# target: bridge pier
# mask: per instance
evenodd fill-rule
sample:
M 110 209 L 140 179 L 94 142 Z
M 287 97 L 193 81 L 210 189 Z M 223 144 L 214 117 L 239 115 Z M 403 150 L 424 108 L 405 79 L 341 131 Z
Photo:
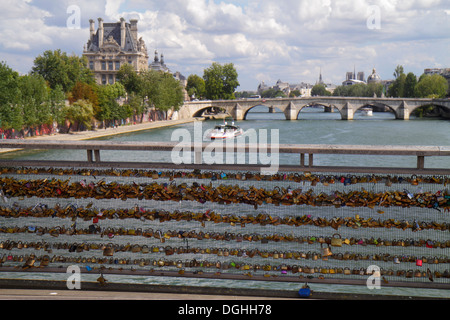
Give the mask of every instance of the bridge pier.
M 354 114 L 354 110 L 350 103 L 347 102 L 341 110 L 341 116 L 342 120 L 353 120 Z
M 410 112 L 408 106 L 405 101 L 402 101 L 402 102 L 396 112 L 396 119 L 405 120 L 409 120 L 410 116 Z
M 231 112 L 231 115 L 235 121 L 239 121 L 244 120 L 244 112 L 242 107 L 237 103 L 234 107 Z
M 285 110 L 284 113 L 287 121 L 288 120 L 297 120 L 298 112 L 295 106 L 291 101 L 288 106 Z
M 333 106 L 324 106 L 324 112 L 327 113 L 333 113 L 334 111 L 334 110 Z

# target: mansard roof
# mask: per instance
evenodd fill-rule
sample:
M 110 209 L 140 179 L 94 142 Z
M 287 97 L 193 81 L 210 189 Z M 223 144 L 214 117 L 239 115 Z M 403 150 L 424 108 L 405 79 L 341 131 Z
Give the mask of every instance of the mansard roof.
M 108 39 L 113 39 L 121 48 L 121 22 L 115 23 L 103 23 L 104 34 L 103 37 L 103 42 L 104 44 L 108 43 Z M 136 42 L 133 38 L 131 33 L 130 24 L 126 22 L 126 28 L 125 45 L 123 51 L 126 52 L 138 52 L 138 46 Z M 92 40 L 88 45 L 87 51 L 92 51 L 94 52 L 99 51 L 99 32 L 98 29 Z

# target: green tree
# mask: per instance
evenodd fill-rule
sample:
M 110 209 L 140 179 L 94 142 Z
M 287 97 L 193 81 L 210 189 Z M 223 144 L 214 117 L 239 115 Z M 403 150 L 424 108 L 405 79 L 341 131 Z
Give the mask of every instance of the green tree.
M 311 91 L 311 95 L 314 96 L 330 96 L 331 94 L 330 92 L 326 90 L 326 86 L 323 84 L 315 84 Z
M 388 95 L 392 97 L 405 97 L 405 91 L 406 77 L 407 77 L 404 73 L 400 73 L 402 74 L 399 74 L 395 81 L 389 87 L 388 91 Z
M 128 64 L 123 64 L 117 74 L 116 79 L 123 85 L 125 89 L 129 94 L 134 93 L 138 94 L 141 92 L 142 88 L 142 79 L 135 70 L 134 70 L 132 66 Z
M 448 87 L 448 83 L 446 79 L 442 76 L 437 74 L 431 75 L 422 75 L 419 80 L 416 86 L 415 91 L 416 96 L 420 98 L 443 98 L 447 95 Z
M 64 107 L 63 111 L 65 117 L 70 123 L 68 130 L 69 133 L 71 129 L 75 122 L 80 128 L 80 124 L 81 125 L 89 129 L 91 128 L 91 124 L 94 116 L 94 111 L 93 107 L 91 103 L 85 100 L 78 100 L 72 104 Z
M 18 85 L 19 79 L 19 74 L 13 70 L 3 62 L 0 63 L 0 125 L 2 129 L 12 129 L 20 130 L 23 124 L 23 119 L 21 115 L 21 110 L 17 106 L 18 100 L 20 93 Z
M 205 90 L 205 83 L 204 79 L 199 76 L 194 74 L 195 75 L 190 75 L 187 80 L 186 91 L 187 89 L 188 94 L 190 97 L 194 97 L 198 99 L 203 99 L 205 96 L 206 91 Z
M 35 127 L 44 124 L 50 124 L 52 121 L 50 110 L 48 103 L 48 91 L 46 83 L 42 76 L 36 75 L 26 75 L 19 78 L 18 84 L 20 93 L 17 108 L 20 108 L 23 116 L 23 125 L 30 127 Z
M 402 65 L 397 65 L 396 70 L 395 68 L 394 74 L 393 74 L 396 79 L 398 79 L 403 73 L 404 75 L 404 69 Z
M 298 89 L 296 90 L 294 90 L 290 92 L 289 97 L 298 97 L 302 94 L 301 93 Z
M 411 72 L 409 72 L 406 77 L 405 82 L 404 92 L 404 96 L 408 98 L 414 98 L 415 96 L 415 90 L 417 83 L 417 77 Z
M 374 97 L 375 94 L 377 97 L 381 97 L 383 92 L 384 87 L 382 83 L 369 83 L 368 85 L 367 83 L 365 90 L 364 97 Z
M 142 78 L 142 85 L 141 96 L 147 100 L 149 106 L 155 107 L 157 110 L 166 111 L 173 107 L 176 111 L 183 103 L 184 98 L 183 93 L 183 89 L 180 84 L 170 73 L 166 73 L 153 70 L 149 70 L 140 74 Z
M 99 120 L 105 122 L 116 120 L 124 119 L 128 117 L 128 116 L 121 117 L 125 114 L 129 114 L 126 112 L 122 112 L 121 107 L 117 102 L 117 99 L 126 95 L 126 91 L 124 87 L 120 82 L 116 82 L 115 84 L 111 84 L 103 86 L 98 86 L 97 91 L 98 96 L 99 110 L 95 113 L 95 117 Z M 123 108 L 128 110 L 128 107 Z
M 57 85 L 54 90 L 48 87 L 49 94 L 48 92 L 48 104 L 50 112 L 51 121 L 59 124 L 63 124 L 65 120 L 65 116 L 63 110 L 65 104 L 65 100 L 66 96 L 61 85 Z
M 232 63 L 226 64 L 222 66 L 221 64 L 214 62 L 209 68 L 205 69 L 203 77 L 205 84 L 206 98 L 213 100 L 228 100 L 235 99 L 234 92 L 236 88 L 240 85 L 238 81 L 238 74 L 233 64 Z
M 95 83 L 92 72 L 87 66 L 87 61 L 84 57 L 70 56 L 58 49 L 54 51 L 48 50 L 41 55 L 35 58 L 31 73 L 36 75 L 41 75 L 47 82 L 50 88 L 54 89 L 57 85 L 61 85 L 64 91 L 65 92 L 69 92 L 77 82 L 82 82 L 90 84 Z

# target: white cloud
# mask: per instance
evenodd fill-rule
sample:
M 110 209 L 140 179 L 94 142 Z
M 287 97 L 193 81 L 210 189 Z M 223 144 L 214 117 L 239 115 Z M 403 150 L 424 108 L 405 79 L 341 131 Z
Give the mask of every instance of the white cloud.
M 88 20 L 102 17 L 107 21 L 116 21 L 121 17 L 139 19 L 139 32 L 146 42 L 152 60 L 154 48 L 165 54 L 166 61 L 173 71 L 179 70 L 187 76 L 191 73 L 202 75 L 203 70 L 213 61 L 234 63 L 238 67 L 242 89 L 255 89 L 260 81 L 275 81 L 279 79 L 292 82 L 316 82 L 320 67 L 323 71 L 325 79 L 339 84 L 343 79 L 346 71 L 353 70 L 353 66 L 368 73 L 375 66 L 383 78 L 391 78 L 393 70 L 397 64 L 405 64 L 405 69 L 420 74 L 424 68 L 438 65 L 450 67 L 449 48 L 450 13 L 447 0 L 251 0 L 246 1 L 206 0 L 170 0 L 166 1 L 146 0 L 79 0 L 75 3 L 81 8 L 81 30 L 70 30 L 66 28 L 67 8 L 73 1 L 34 0 L 30 1 L 0 0 L 2 15 L 0 22 L 0 60 L 5 60 L 23 73 L 29 71 L 33 58 L 45 50 L 59 48 L 69 53 L 81 54 L 84 45 L 88 39 Z M 367 28 L 367 8 L 373 4 L 380 9 L 381 29 L 372 31 Z M 21 64 L 12 56 L 29 57 Z

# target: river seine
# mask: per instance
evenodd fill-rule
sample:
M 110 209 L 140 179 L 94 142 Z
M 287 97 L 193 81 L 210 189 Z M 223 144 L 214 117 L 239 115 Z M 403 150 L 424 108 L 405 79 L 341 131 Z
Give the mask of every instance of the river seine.
M 245 131 L 253 129 L 261 135 L 261 129 L 267 129 L 268 142 L 271 136 L 271 130 L 278 130 L 279 144 L 320 144 L 343 145 L 406 145 L 429 146 L 450 146 L 450 121 L 439 119 L 422 119 L 413 117 L 408 121 L 396 120 L 392 113 L 373 113 L 373 116 L 363 116 L 359 111 L 355 114 L 353 122 L 341 120 L 339 112 L 329 113 L 324 113 L 322 108 L 304 108 L 300 113 L 297 121 L 286 121 L 283 112 L 268 113 L 268 107 L 258 106 L 251 110 L 247 116 L 247 120 L 236 123 Z M 415 157 L 372 157 L 328 155 L 315 155 L 314 165 L 363 166 L 415 167 L 417 161 Z M 103 140 L 120 141 L 181 141 L 172 139 L 172 133 L 177 129 L 184 129 L 189 131 L 193 140 L 194 134 L 194 126 L 191 122 L 187 124 L 103 138 Z M 85 152 L 67 150 L 68 151 L 29 151 L 0 156 L 0 158 L 19 159 L 69 160 L 86 160 Z M 170 152 L 138 152 L 134 153 L 124 152 L 112 152 L 102 151 L 102 161 L 150 161 L 164 162 L 172 160 Z M 450 168 L 450 162 L 447 157 L 426 159 L 425 167 Z M 281 155 L 280 164 L 294 164 L 299 163 L 298 155 Z M 220 120 L 202 122 L 203 132 L 224 121 Z
M 407 145 L 430 146 L 450 146 L 450 121 L 439 119 L 422 119 L 411 117 L 409 121 L 395 120 L 394 115 L 390 113 L 374 113 L 371 117 L 356 113 L 353 121 L 341 121 L 339 112 L 325 114 L 321 108 L 306 108 L 299 115 L 298 121 L 286 121 L 282 112 L 268 113 L 268 108 L 261 106 L 255 108 L 248 114 L 247 120 L 236 123 L 245 130 L 254 129 L 279 129 L 279 144 L 322 144 L 345 145 Z M 108 276 L 111 282 L 141 283 L 154 284 L 205 286 L 238 287 L 284 290 L 299 290 L 299 284 L 293 283 L 284 283 L 241 281 L 167 278 L 161 277 L 130 277 Z M 317 165 L 361 166 L 371 165 L 413 167 L 416 162 L 415 158 L 402 157 L 391 160 L 387 159 L 352 156 L 342 157 L 332 156 L 324 156 L 313 159 Z M 173 130 L 178 129 L 185 129 L 193 133 L 193 123 L 188 124 L 102 138 L 103 140 L 120 141 L 171 141 Z M 3 155 L 2 159 L 86 160 L 86 152 L 66 151 L 29 151 Z M 117 160 L 136 161 L 170 161 L 170 154 L 143 152 L 133 154 L 127 153 L 114 153 L 102 152 L 102 160 L 107 161 Z M 383 288 L 381 294 L 385 294 L 439 297 L 450 297 L 450 292 L 446 290 L 395 288 Z M 375 293 L 365 287 L 312 284 L 312 289 L 318 291 L 336 292 Z M 431 159 L 425 163 L 426 167 L 450 168 L 450 161 L 446 156 L 441 159 Z M 206 121 L 202 123 L 203 131 L 223 122 L 222 121 Z M 283 163 L 296 164 L 299 160 L 297 155 L 293 158 L 287 157 L 279 160 Z M 12 277 L 31 278 L 31 274 L 21 275 L 15 273 Z M 51 275 L 52 280 L 59 277 L 65 281 L 65 274 L 60 275 Z M 50 275 L 43 274 L 35 277 L 48 278 Z

